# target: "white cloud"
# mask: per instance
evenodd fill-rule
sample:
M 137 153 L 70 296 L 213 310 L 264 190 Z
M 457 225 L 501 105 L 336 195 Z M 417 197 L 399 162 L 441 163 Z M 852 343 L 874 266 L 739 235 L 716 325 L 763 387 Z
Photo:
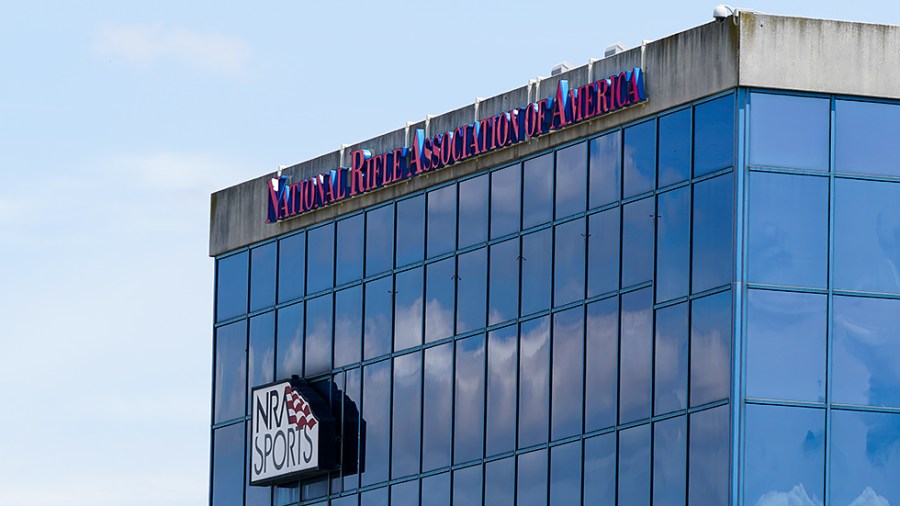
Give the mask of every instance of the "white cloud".
M 849 506 L 890 506 L 890 503 L 888 499 L 879 495 L 870 487 L 866 487 L 861 493 Z
M 249 62 L 252 53 L 248 44 L 239 38 L 216 34 L 203 34 L 190 31 L 180 27 L 168 29 L 158 25 L 112 25 L 99 28 L 95 35 L 95 45 L 98 53 L 106 57 L 122 57 L 129 61 L 142 65 L 150 65 L 160 61 L 171 60 L 178 61 L 192 69 L 216 73 L 235 74 L 241 73 Z
M 822 506 L 822 502 L 817 498 L 809 496 L 803 484 L 796 484 L 790 491 L 786 492 L 771 491 L 766 493 L 756 502 L 756 506 Z

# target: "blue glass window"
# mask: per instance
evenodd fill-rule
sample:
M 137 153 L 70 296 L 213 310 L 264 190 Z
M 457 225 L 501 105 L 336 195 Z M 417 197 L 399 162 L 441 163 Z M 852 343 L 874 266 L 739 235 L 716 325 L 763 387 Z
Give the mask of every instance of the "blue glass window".
M 416 415 L 421 412 L 422 355 L 417 352 L 394 358 L 393 381 L 393 412 L 391 463 L 391 478 L 397 478 L 419 473 L 420 440 L 420 417 Z M 374 422 L 380 424 L 387 422 L 383 418 Z
M 521 267 L 522 271 L 521 302 L 521 315 L 527 315 L 539 311 L 548 309 L 550 305 L 552 264 L 551 263 L 551 251 L 552 239 L 550 229 L 545 229 L 522 237 Z
M 521 196 L 521 166 L 517 164 L 492 172 L 491 178 L 490 238 L 496 238 L 518 231 L 520 226 Z
M 390 462 L 390 443 L 391 429 L 390 424 L 385 421 L 386 415 L 391 412 L 391 360 L 385 360 L 364 367 L 363 378 L 363 396 L 361 417 L 365 428 L 363 441 L 364 445 L 364 464 L 361 476 L 361 487 L 387 480 Z
M 614 208 L 589 216 L 587 274 L 588 298 L 618 290 L 619 286 L 620 230 L 620 208 Z
M 422 267 L 412 269 L 396 274 L 395 287 L 394 347 L 394 351 L 397 351 L 422 344 L 423 324 L 423 296 L 424 284 Z
M 518 313 L 519 289 L 519 239 L 516 238 L 490 246 L 490 277 L 489 282 L 490 292 L 488 313 L 489 313 L 489 325 L 497 324 L 515 318 Z
M 424 366 L 423 424 L 422 472 L 426 472 L 450 464 L 451 444 L 451 432 L 453 397 L 453 368 L 454 352 L 452 343 L 425 349 Z
M 900 125 L 900 105 L 842 100 L 835 100 L 835 171 L 842 172 L 895 176 L 900 175 L 900 154 L 893 148 L 895 141 L 895 133 Z
M 216 329 L 215 358 L 214 423 L 219 423 L 243 416 L 245 411 L 247 380 L 246 372 L 247 368 L 246 350 L 247 346 L 247 322 L 243 320 Z
M 423 194 L 415 197 L 398 201 L 396 205 L 396 211 L 398 219 L 398 224 L 396 232 L 396 265 L 399 267 L 423 260 L 424 256 L 425 240 L 425 198 Z
M 730 283 L 732 278 L 733 250 L 733 213 L 734 193 L 732 172 L 694 185 L 693 212 L 692 292 L 697 293 Z
M 350 495 L 332 499 L 331 506 L 358 506 L 359 496 L 357 495 Z M 415 490 L 418 492 L 418 489 Z M 415 498 L 418 500 L 418 497 Z
M 749 255 L 749 280 L 758 283 L 818 287 L 826 287 L 828 244 L 828 178 L 753 172 L 750 176 Z
M 364 233 L 364 215 L 360 214 L 352 217 L 337 221 L 336 227 L 337 241 L 337 259 L 335 267 L 336 273 L 336 284 L 340 285 L 361 278 L 363 273 Z
M 830 104 L 828 99 L 759 93 L 751 93 L 750 106 L 750 163 L 756 165 L 818 170 L 829 170 L 829 136 Z
M 900 347 L 898 332 L 900 328 L 900 300 L 835 296 L 833 303 L 834 318 L 833 385 L 832 402 L 863 405 L 900 407 Z
M 360 496 L 360 506 L 388 506 L 389 495 L 388 494 L 389 489 L 385 487 L 364 492 Z
M 426 245 L 427 257 L 431 258 L 455 250 L 456 230 L 457 189 L 455 184 L 431 191 L 427 195 L 427 238 Z
M 366 283 L 365 287 L 364 358 L 368 359 L 380 356 L 390 352 L 392 347 L 392 311 L 393 301 L 392 294 L 393 290 L 392 278 L 389 276 Z
M 839 289 L 894 293 L 900 293 L 900 237 L 900 184 L 857 180 L 838 179 L 835 183 L 834 267 L 834 287 Z
M 651 460 L 651 432 L 649 423 L 624 430 L 619 431 L 618 478 L 618 504 L 633 506 L 650 506 Z
M 583 371 L 584 311 L 581 305 L 553 315 L 552 364 L 552 397 L 551 416 L 552 422 L 551 439 L 555 440 L 582 433 L 582 410 L 583 400 L 582 385 L 584 376 Z
M 585 393 L 585 431 L 588 432 L 616 425 L 617 414 L 618 338 L 618 297 L 613 297 L 592 303 L 587 306 Z
M 414 480 L 391 486 L 390 497 L 390 502 L 391 506 L 419 506 L 419 484 L 418 480 Z
M 421 494 L 422 500 L 422 506 L 450 506 L 451 489 L 450 486 L 450 472 L 434 475 L 422 479 L 422 490 Z
M 555 242 L 554 247 L 554 306 L 561 306 L 584 298 L 585 288 L 585 264 L 586 242 L 585 220 L 581 218 L 554 227 Z
M 735 104 L 734 95 L 728 95 L 696 106 L 694 112 L 695 116 L 694 127 L 694 175 L 698 176 L 729 167 L 733 165 L 734 152 Z
M 623 208 L 622 257 L 622 288 L 642 283 L 651 280 L 653 276 L 654 254 L 655 204 L 653 197 L 626 204 Z
M 485 335 L 476 335 L 456 342 L 455 393 L 454 444 L 454 463 L 458 464 L 482 457 L 483 448 L 484 388 Z
M 589 144 L 589 208 L 596 208 L 616 201 L 620 199 L 622 146 L 621 141 L 621 130 L 592 139 Z
M 334 224 L 329 224 L 324 226 L 313 229 L 308 232 L 307 271 L 307 294 L 315 293 L 333 287 L 334 251 Z
M 549 386 L 547 380 L 549 376 L 549 317 L 542 317 L 521 324 L 519 354 L 520 358 L 519 369 L 519 422 L 518 447 L 522 448 L 547 441 L 548 431 Z
M 690 340 L 690 406 L 697 406 L 710 402 L 727 398 L 730 390 L 732 309 L 731 292 L 727 291 L 692 301 L 691 306 L 692 314 Z
M 473 466 L 453 471 L 453 497 L 452 504 L 455 506 L 482 506 L 482 469 L 480 465 Z
M 459 221 L 461 225 L 458 231 L 458 248 L 463 248 L 486 241 L 488 237 L 488 206 L 489 176 L 485 175 L 459 182 Z
M 485 319 L 487 267 L 487 247 L 458 256 L 457 284 L 457 304 L 456 333 L 462 333 L 485 326 Z
M 517 378 L 518 352 L 518 335 L 516 326 L 512 325 L 489 333 L 488 344 L 486 439 L 486 451 L 489 456 L 514 450 L 516 446 Z
M 683 109 L 683 110 L 659 117 L 659 151 L 658 186 L 661 187 L 691 179 L 691 109 Z
M 425 327 L 425 342 L 432 342 L 453 335 L 454 329 L 456 261 L 455 258 L 449 258 L 438 262 L 427 265 L 426 272 Z
M 276 355 L 276 378 L 287 378 L 294 374 L 302 376 L 303 372 L 304 344 L 304 304 L 300 302 L 277 310 Z
M 248 253 L 242 253 L 219 259 L 217 263 L 217 280 L 216 321 L 223 321 L 246 313 L 248 301 Z
M 656 310 L 656 318 L 654 376 L 654 411 L 657 415 L 687 408 L 688 350 L 688 304 L 685 302 Z
M 688 295 L 690 278 L 690 230 L 691 196 L 690 187 L 683 187 L 657 196 L 657 246 L 656 301 L 660 302 Z
M 617 457 L 616 444 L 616 432 L 609 433 L 585 439 L 584 444 L 584 475 L 583 479 L 584 497 L 584 505 L 610 505 L 615 504 L 617 475 L 616 470 Z
M 381 208 L 371 210 L 366 213 L 366 241 L 365 274 L 369 276 L 383 272 L 391 268 L 393 264 L 394 222 L 394 214 L 392 204 Z
M 214 430 L 213 437 L 212 490 L 212 506 L 243 506 L 244 460 L 244 423 L 240 423 Z
M 825 410 L 818 409 L 776 406 L 748 405 L 746 409 L 746 444 L 744 498 L 745 504 L 822 504 L 824 499 L 825 451 Z
M 335 293 L 334 352 L 335 367 L 341 367 L 360 361 L 362 334 L 362 286 L 355 286 Z
M 587 162 L 588 155 L 586 143 L 582 142 L 556 151 L 556 184 L 555 193 L 556 219 L 585 211 L 586 192 Z
M 656 180 L 656 120 L 650 120 L 624 129 L 623 193 L 623 198 L 634 196 L 654 189 Z
M 276 243 L 270 243 L 250 250 L 250 312 L 275 305 L 276 289 L 276 261 L 277 247 Z
M 900 499 L 900 483 L 897 479 L 900 474 L 900 441 L 897 437 L 900 432 L 900 414 L 855 412 L 835 410 L 832 414 L 831 437 L 831 504 L 872 505 L 883 505 L 896 504 Z
M 547 451 L 542 449 L 534 452 L 518 455 L 517 483 L 517 506 L 546 506 L 547 502 Z
M 244 496 L 244 506 L 272 506 L 272 487 L 267 487 L 251 486 L 249 483 L 250 473 L 245 473 Z M 250 430 L 249 422 L 245 422 L 246 446 L 244 469 L 249 469 L 252 449 L 252 437 L 249 438 Z
M 318 476 L 301 479 L 301 500 L 306 501 L 324 497 L 328 495 L 328 476 Z
M 344 459 L 342 464 L 343 490 L 352 490 L 359 487 L 359 472 L 361 466 L 357 465 L 364 442 L 359 435 L 361 431 L 361 381 L 362 373 L 360 367 L 346 371 L 345 384 L 345 394 L 343 408 Z
M 515 482 L 515 456 L 485 463 L 484 494 L 484 504 L 494 506 L 514 506 Z
M 278 241 L 278 302 L 280 303 L 300 297 L 304 294 L 306 242 L 305 233 L 286 237 Z
M 523 209 L 522 226 L 524 230 L 537 225 L 548 222 L 552 219 L 553 175 L 553 153 L 549 153 L 527 160 L 523 164 Z
M 582 468 L 581 441 L 577 441 L 550 448 L 550 505 L 567 506 L 581 504 L 581 476 Z
M 268 312 L 250 319 L 249 332 L 247 387 L 248 397 L 248 415 L 250 410 L 251 391 L 253 387 L 262 385 L 274 381 L 275 341 L 275 321 L 274 312 Z
M 827 299 L 825 295 L 757 290 L 750 290 L 748 294 L 747 331 L 747 395 L 751 397 L 819 402 L 825 402 L 825 371 L 827 320 Z
M 309 376 L 329 371 L 332 366 L 332 298 L 330 294 L 307 301 L 306 312 L 306 346 L 305 355 L 306 359 L 305 370 L 305 375 Z
M 621 366 L 619 374 L 621 393 L 619 410 L 619 423 L 625 423 L 649 417 L 651 413 L 651 385 L 653 349 L 653 305 L 651 288 L 645 288 L 640 290 L 622 295 L 621 310 L 621 347 L 620 356 Z
M 691 414 L 689 421 L 689 434 L 688 505 L 713 505 L 728 504 L 731 494 L 729 486 L 730 480 L 730 452 L 731 434 L 729 426 L 729 405 L 724 405 L 712 409 L 708 409 Z
M 685 415 L 654 423 L 653 440 L 653 506 L 684 506 L 686 497 L 686 455 L 687 425 Z

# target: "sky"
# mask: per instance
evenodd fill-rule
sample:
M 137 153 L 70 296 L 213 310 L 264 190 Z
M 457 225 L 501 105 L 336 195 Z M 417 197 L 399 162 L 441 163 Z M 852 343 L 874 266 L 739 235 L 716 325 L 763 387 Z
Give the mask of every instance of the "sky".
M 43 505 L 93 506 L 198 505 L 207 502 L 208 487 L 213 261 L 208 256 L 209 194 L 214 191 L 402 126 L 523 85 L 564 60 L 579 67 L 617 41 L 629 48 L 710 21 L 715 1 L 565 2 L 466 0 L 423 4 L 403 1 L 355 2 L 100 1 L 0 1 L 0 373 L 0 506 Z M 740 6 L 774 14 L 900 24 L 900 4 L 893 2 L 807 2 L 766 0 Z

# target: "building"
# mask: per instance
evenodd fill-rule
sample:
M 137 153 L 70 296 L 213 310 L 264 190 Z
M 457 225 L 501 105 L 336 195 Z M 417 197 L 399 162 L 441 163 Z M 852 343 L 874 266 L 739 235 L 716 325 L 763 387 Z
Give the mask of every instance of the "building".
M 639 505 L 900 505 L 900 150 L 900 27 L 742 13 L 657 40 L 318 158 L 213 194 L 210 251 L 217 264 L 210 501 L 213 506 L 314 504 L 342 506 L 604 504 Z M 276 486 L 248 486 L 254 461 L 293 447 L 293 439 L 256 446 L 254 424 L 269 423 L 258 399 L 281 399 L 282 382 L 253 402 L 250 388 L 292 378 L 333 417 L 336 437 L 323 439 L 316 451 L 333 456 L 332 471 L 296 475 Z

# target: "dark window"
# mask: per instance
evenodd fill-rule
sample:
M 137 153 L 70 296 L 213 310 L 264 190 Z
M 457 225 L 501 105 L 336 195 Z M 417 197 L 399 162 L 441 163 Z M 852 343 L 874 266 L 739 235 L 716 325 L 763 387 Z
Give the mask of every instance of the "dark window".
M 359 435 L 361 431 L 360 411 L 362 407 L 361 383 L 362 375 L 360 367 L 346 371 L 345 394 L 343 409 L 343 418 L 344 422 L 343 433 L 347 438 L 359 437 L 358 441 L 345 441 L 343 458 L 345 463 L 342 468 L 344 490 L 352 490 L 358 488 L 360 467 L 357 463 L 365 443 L 364 438 Z
M 425 244 L 425 198 L 423 194 L 415 197 L 398 201 L 396 205 L 397 220 L 396 241 L 396 265 L 399 267 L 423 260 Z
M 542 318 L 521 323 L 519 353 L 520 357 L 519 370 L 519 422 L 518 447 L 522 448 L 547 441 L 548 433 L 549 384 L 549 317 Z
M 491 174 L 491 200 L 490 223 L 490 237 L 495 238 L 504 236 L 518 231 L 520 226 L 521 196 L 521 166 L 517 164 L 496 171 Z
M 654 189 L 656 180 L 656 120 L 650 120 L 624 129 L 623 198 L 634 196 Z
M 484 327 L 485 321 L 487 266 L 487 248 L 484 248 L 463 254 L 458 257 L 457 288 L 457 304 L 456 333 L 462 333 Z
M 250 393 L 253 387 L 263 385 L 274 381 L 275 339 L 275 319 L 274 312 L 268 312 L 250 319 L 249 334 L 247 386 L 248 398 L 248 415 L 252 398 Z
M 633 506 L 650 505 L 651 457 L 651 432 L 649 423 L 628 429 L 619 431 L 618 478 L 618 504 Z
M 332 287 L 333 283 L 334 255 L 334 224 L 324 226 L 313 229 L 308 232 L 307 272 L 307 294 L 315 293 Z
M 301 297 L 304 293 L 306 244 L 306 235 L 302 233 L 281 239 L 278 243 L 278 303 Z
M 589 144 L 589 208 L 596 208 L 619 200 L 621 176 L 621 129 L 591 140 Z
M 894 134 L 900 126 L 900 105 L 842 100 L 835 100 L 835 170 L 839 172 L 861 173 L 894 176 L 900 176 L 900 154 L 894 147 L 895 139 Z
M 622 287 L 626 287 L 652 280 L 653 274 L 655 214 L 655 201 L 652 197 L 624 205 L 622 213 L 623 217 L 622 246 Z
M 654 423 L 653 442 L 653 506 L 685 506 L 686 489 L 687 421 L 685 415 Z
M 463 248 L 486 241 L 488 236 L 488 208 L 489 176 L 486 174 L 475 178 L 459 182 L 459 215 L 458 248 Z
M 581 441 L 576 441 L 551 448 L 550 459 L 550 505 L 567 506 L 581 504 L 581 474 L 582 468 Z
M 517 506 L 547 506 L 547 450 L 542 449 L 518 456 L 517 485 Z
M 364 214 L 337 221 L 336 228 L 337 238 L 336 284 L 340 285 L 361 278 L 363 274 L 364 230 Z
M 519 238 L 513 239 L 490 246 L 490 277 L 489 281 L 490 289 L 489 324 L 492 325 L 516 318 L 518 312 L 519 290 Z
M 662 187 L 690 179 L 691 175 L 691 109 L 685 109 L 659 118 L 659 153 L 658 186 Z
M 395 289 L 394 348 L 397 351 L 421 344 L 423 331 L 423 296 L 424 284 L 422 267 L 412 269 L 396 274 Z
M 584 298 L 585 288 L 585 269 L 586 237 L 585 222 L 583 218 L 562 224 L 554 227 L 555 242 L 554 251 L 554 306 L 561 306 Z
M 212 494 L 212 506 L 243 506 L 244 460 L 244 423 L 239 423 L 217 429 L 213 433 Z
M 417 352 L 394 358 L 393 383 L 393 415 L 391 465 L 391 478 L 397 478 L 419 473 L 420 436 L 420 418 L 417 414 L 421 412 L 422 354 Z M 383 419 L 374 423 L 386 423 Z
M 329 485 L 327 476 L 316 476 L 302 479 L 300 488 L 301 490 L 301 500 L 306 501 L 324 497 L 328 495 L 328 487 Z
M 485 505 L 496 506 L 514 506 L 515 482 L 516 477 L 515 468 L 515 456 L 485 463 L 484 490 L 484 501 Z
M 522 275 L 521 298 L 521 314 L 526 315 L 548 309 L 550 305 L 552 264 L 551 259 L 552 234 L 548 228 L 522 237 L 522 251 L 521 255 Z
M 482 469 L 479 464 L 474 466 L 453 471 L 453 497 L 452 504 L 455 506 L 482 506 Z
M 453 335 L 454 331 L 455 296 L 455 279 L 456 275 L 455 268 L 456 258 L 450 258 L 427 265 L 426 274 L 425 323 L 425 342 L 432 342 Z
M 361 486 L 369 485 L 387 480 L 390 461 L 390 436 L 391 426 L 386 420 L 387 414 L 391 412 L 391 360 L 385 360 L 365 367 L 363 374 L 363 387 L 362 420 L 365 425 L 364 438 L 364 461 Z
M 616 432 L 609 433 L 585 439 L 584 444 L 584 475 L 583 479 L 584 499 L 584 505 L 615 505 L 617 475 L 616 474 L 617 469 Z
M 897 438 L 900 433 L 900 414 L 872 413 L 834 410 L 832 414 L 831 436 L 831 504 L 872 505 L 889 505 L 900 501 L 900 484 L 897 479 L 900 474 L 900 455 Z
M 393 301 L 392 294 L 393 290 L 392 283 L 392 278 L 389 276 L 366 283 L 365 287 L 364 358 L 368 359 L 380 356 L 390 352 L 392 347 L 392 311 Z
M 217 280 L 216 321 L 223 321 L 246 313 L 248 302 L 248 253 L 244 252 L 239 254 L 219 259 L 217 263 Z
M 489 333 L 488 342 L 487 401 L 486 451 L 488 456 L 511 451 L 516 448 L 517 375 L 518 355 L 518 335 L 516 326 L 512 325 Z
M 277 310 L 276 357 L 276 378 L 286 378 L 292 375 L 303 375 L 304 341 L 304 304 L 300 302 Z
M 690 228 L 691 196 L 690 187 L 683 187 L 657 196 L 657 244 L 656 301 L 660 302 L 688 295 L 690 279 Z
M 828 99 L 759 93 L 752 93 L 750 106 L 750 163 L 756 165 L 818 170 L 829 170 L 829 136 L 830 104 Z
M 620 208 L 614 208 L 589 216 L 588 243 L 588 298 L 618 290 L 619 286 L 620 265 Z
M 693 209 L 692 278 L 692 293 L 698 293 L 716 287 L 729 284 L 732 278 L 733 248 L 733 211 L 734 195 L 732 174 L 730 173 L 694 185 Z
M 735 105 L 734 95 L 728 95 L 696 106 L 694 110 L 694 176 L 698 176 L 733 166 L 734 151 Z
M 657 415 L 687 408 L 688 350 L 688 306 L 686 302 L 656 310 L 656 316 L 654 378 L 654 411 Z
M 245 412 L 245 406 L 247 382 L 246 372 L 247 368 L 246 352 L 247 348 L 247 322 L 243 320 L 216 329 L 215 358 L 214 423 L 219 423 L 243 416 Z
M 731 329 L 732 325 L 731 312 L 731 291 L 721 293 L 691 301 L 690 370 L 690 406 L 698 406 L 706 403 L 728 398 L 730 386 L 731 356 Z
M 484 396 L 485 384 L 484 378 L 485 344 L 484 335 L 476 335 L 456 342 L 454 440 L 454 463 L 458 464 L 482 457 L 483 441 Z
M 522 228 L 526 229 L 552 220 L 553 160 L 553 153 L 549 153 L 527 160 L 523 164 L 523 209 Z
M 456 221 L 457 195 L 456 184 L 431 191 L 427 195 L 427 238 L 426 245 L 427 257 L 430 258 L 453 251 L 456 247 L 455 241 L 457 225 Z
M 306 360 L 304 375 L 310 376 L 329 371 L 332 366 L 332 296 L 329 294 L 307 301 L 306 310 L 306 349 L 305 354 Z
M 359 361 L 361 350 L 362 320 L 362 286 L 355 286 L 335 293 L 334 352 L 335 367 L 342 367 Z
M 585 431 L 588 432 L 616 425 L 617 412 L 618 340 L 618 297 L 612 297 L 587 305 L 586 348 L 585 399 Z
M 620 354 L 621 366 L 619 374 L 621 393 L 620 402 L 619 423 L 625 423 L 649 417 L 651 413 L 651 385 L 653 334 L 653 305 L 651 288 L 645 288 L 640 290 L 622 295 L 621 312 L 621 349 Z
M 366 212 L 366 242 L 365 271 L 367 277 L 389 270 L 393 264 L 394 222 L 393 206 L 390 205 Z
M 689 489 L 688 493 L 690 505 L 709 505 L 728 504 L 731 494 L 729 489 L 730 467 L 730 451 L 731 433 L 729 427 L 729 406 L 725 405 L 691 414 L 689 421 L 689 464 L 688 477 Z
M 426 349 L 424 360 L 423 432 L 422 471 L 426 472 L 450 464 L 451 444 L 451 428 L 453 409 L 453 383 L 454 351 L 452 342 Z
M 250 250 L 250 312 L 274 305 L 276 296 L 276 267 L 277 243 L 270 243 Z
M 586 143 L 582 142 L 578 144 L 556 151 L 556 186 L 555 190 L 556 214 L 557 219 L 584 211 L 585 207 L 586 194 L 587 160 L 588 156 Z
M 584 311 L 582 305 L 553 315 L 552 362 L 552 409 L 551 418 L 552 422 L 551 439 L 555 440 L 582 433 L 582 410 L 583 400 L 582 385 L 584 377 L 583 371 Z

